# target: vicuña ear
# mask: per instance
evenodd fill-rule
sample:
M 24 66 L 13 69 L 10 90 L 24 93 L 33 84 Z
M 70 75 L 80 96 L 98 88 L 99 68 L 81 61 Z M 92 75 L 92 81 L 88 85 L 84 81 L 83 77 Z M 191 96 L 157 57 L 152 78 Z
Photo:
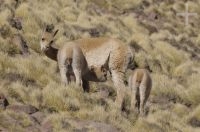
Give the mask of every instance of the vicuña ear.
M 105 65 L 102 65 L 101 67 L 101 71 L 104 72 L 108 71 L 107 70 Z
M 43 31 L 43 32 L 47 32 L 48 30 L 48 26 L 46 25 Z
M 53 37 L 55 37 L 59 30 L 58 29 L 54 32 Z
M 41 34 L 43 35 L 46 31 L 46 27 L 47 29 L 46 25 L 44 28 L 42 28 Z

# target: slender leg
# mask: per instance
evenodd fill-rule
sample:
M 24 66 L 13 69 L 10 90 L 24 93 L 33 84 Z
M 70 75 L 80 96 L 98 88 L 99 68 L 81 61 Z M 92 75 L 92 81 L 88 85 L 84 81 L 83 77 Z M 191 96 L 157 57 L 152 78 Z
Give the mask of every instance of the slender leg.
M 139 84 L 140 83 L 136 82 L 136 77 L 135 76 L 131 76 L 129 79 L 129 87 L 131 90 L 131 108 L 130 106 L 131 111 L 136 111 L 138 114 L 139 110 L 140 99 L 139 90 Z
M 140 106 L 140 99 L 139 86 L 137 86 L 136 93 L 136 104 L 135 105 L 137 109 L 137 112 L 139 112 Z
M 141 85 L 139 89 L 140 97 L 140 109 L 139 107 L 140 111 L 140 115 L 144 116 L 145 114 L 144 107 L 146 102 L 145 99 L 145 90 L 146 88 L 145 87 Z
M 133 85 L 133 78 L 134 77 L 130 76 L 128 81 L 128 85 L 131 92 L 131 96 L 130 94 L 131 100 L 131 108 L 130 106 L 131 111 L 135 109 L 135 105 L 136 97 L 135 89 Z
M 133 110 L 134 111 L 137 104 L 138 103 L 137 98 L 137 87 L 132 86 L 131 93 L 131 110 Z
M 69 83 L 74 82 L 75 82 L 76 78 L 75 80 L 75 76 L 71 65 L 70 64 L 67 68 L 68 70 L 67 74 L 66 74 L 69 81 Z
M 144 109 L 145 107 L 150 94 L 151 88 L 151 83 L 150 81 L 148 86 L 147 84 L 148 87 L 143 87 L 145 86 L 142 87 L 144 92 L 144 97 L 145 95 L 144 99 L 143 106 L 143 115 L 144 117 L 145 113 Z
M 122 104 L 124 100 L 125 92 L 126 88 L 125 90 L 124 79 L 124 73 L 118 72 L 114 70 L 111 71 L 112 75 L 112 78 L 114 85 L 116 88 L 117 92 L 117 96 L 115 101 L 120 109 L 122 108 Z
M 77 69 L 72 69 L 74 70 L 74 74 L 76 79 L 76 83 L 77 85 L 82 87 L 82 78 L 81 71 Z
M 69 83 L 69 81 L 66 75 L 67 71 L 67 69 L 65 65 L 59 65 L 60 73 L 62 82 L 66 85 L 70 84 Z
M 59 52 L 58 54 L 58 65 L 61 77 L 61 81 L 65 84 L 63 85 L 68 85 L 69 83 L 69 79 L 68 81 L 67 75 L 68 69 L 66 65 L 66 60 L 65 62 L 66 58 L 65 57 L 61 57 Z

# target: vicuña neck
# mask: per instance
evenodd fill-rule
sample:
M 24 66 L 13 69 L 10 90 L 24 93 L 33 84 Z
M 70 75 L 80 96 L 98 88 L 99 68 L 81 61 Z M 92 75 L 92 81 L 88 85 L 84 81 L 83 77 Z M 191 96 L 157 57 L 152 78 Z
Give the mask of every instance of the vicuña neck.
M 50 46 L 48 50 L 44 52 L 46 56 L 55 61 L 57 61 L 57 59 L 58 49 L 51 46 Z

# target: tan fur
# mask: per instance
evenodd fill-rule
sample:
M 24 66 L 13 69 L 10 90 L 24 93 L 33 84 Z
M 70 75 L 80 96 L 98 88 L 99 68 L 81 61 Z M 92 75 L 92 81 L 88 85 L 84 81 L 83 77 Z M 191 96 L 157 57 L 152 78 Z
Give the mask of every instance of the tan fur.
M 116 101 L 117 101 L 119 105 L 121 105 L 124 97 L 124 93 L 125 87 L 124 82 L 126 69 L 129 68 L 133 58 L 133 55 L 128 45 L 125 44 L 119 40 L 111 38 L 102 37 L 100 38 L 88 38 L 76 40 L 72 42 L 68 42 L 64 45 L 72 44 L 73 45 L 75 44 L 80 47 L 87 61 L 89 67 L 90 66 L 94 66 L 99 67 L 103 65 L 107 62 L 108 63 L 107 67 L 110 72 L 112 75 L 112 79 L 116 88 L 117 88 L 117 97 Z M 50 41 L 53 40 L 53 35 L 43 35 L 44 38 L 44 36 L 51 37 L 49 40 L 49 38 L 45 40 L 41 43 L 41 49 L 44 51 L 49 48 Z M 106 61 L 109 60 L 108 62 Z
M 73 44 L 70 43 L 65 45 L 58 51 L 58 57 L 57 55 L 58 61 L 58 63 L 62 80 L 65 84 L 69 84 L 69 78 L 66 78 L 69 76 L 73 74 L 74 74 L 76 79 L 76 83 L 81 86 L 82 86 L 82 78 L 88 81 L 96 81 L 94 82 L 102 81 L 106 81 L 107 79 L 107 71 L 106 73 L 104 69 L 103 71 L 103 67 L 97 67 L 91 66 L 91 68 L 89 68 L 87 62 L 83 53 L 79 46 L 78 47 L 76 43 Z M 66 75 L 67 73 L 67 77 Z M 99 70 L 100 69 L 102 70 Z
M 83 87 L 85 89 L 84 90 L 88 91 L 89 87 L 88 81 L 102 82 L 107 80 L 107 71 L 104 67 L 104 65 L 98 67 L 94 66 L 88 66 L 87 62 L 83 53 L 80 47 L 75 43 L 68 43 L 58 50 L 57 57 L 58 64 L 60 71 L 62 82 L 64 82 L 64 84 L 68 84 L 72 81 L 76 81 L 76 84 Z M 41 44 L 45 43 L 43 42 L 49 40 L 50 42 L 50 44 L 47 49 L 43 50 L 43 51 L 49 55 L 51 55 L 51 51 L 49 54 L 48 52 L 52 50 L 53 48 L 51 45 L 53 43 L 51 39 L 45 37 L 50 37 L 54 36 L 53 33 L 45 32 L 42 38 Z M 50 56 L 50 58 L 54 58 L 54 56 Z
M 78 44 L 78 46 L 79 44 L 84 53 L 88 63 L 88 65 L 93 65 L 98 66 L 104 64 L 108 57 L 110 57 L 109 60 L 108 65 L 108 69 L 112 75 L 112 79 L 117 91 L 117 96 L 116 101 L 119 106 L 120 107 L 121 107 L 124 97 L 125 91 L 125 87 L 124 83 L 125 75 L 127 68 L 129 68 L 130 65 L 129 65 L 133 58 L 133 55 L 128 45 L 125 44 L 119 40 L 111 38 L 89 38 L 85 39 L 81 39 L 74 42 Z
M 130 87 L 132 92 L 131 95 L 131 109 L 134 110 L 136 105 L 136 107 L 137 107 L 140 113 L 140 114 L 144 115 L 144 108 L 150 93 L 152 85 L 152 81 L 149 72 L 145 69 L 135 69 L 131 75 L 130 74 L 129 81 L 129 87 Z

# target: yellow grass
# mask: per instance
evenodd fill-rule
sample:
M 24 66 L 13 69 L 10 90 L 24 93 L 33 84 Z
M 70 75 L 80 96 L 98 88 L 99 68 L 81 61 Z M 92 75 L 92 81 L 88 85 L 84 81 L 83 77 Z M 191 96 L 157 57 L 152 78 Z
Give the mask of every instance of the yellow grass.
M 150 132 L 170 132 L 174 131 L 193 132 L 199 131 L 199 126 L 195 127 L 188 123 L 193 118 L 200 120 L 200 84 L 199 80 L 200 76 L 200 65 L 199 58 L 191 57 L 191 53 L 184 46 L 197 55 L 200 44 L 200 35 L 198 17 L 190 19 L 191 24 L 184 28 L 184 22 L 182 17 L 177 18 L 174 12 L 180 12 L 185 10 L 184 1 L 164 1 L 160 2 L 151 0 L 147 0 L 147 8 L 142 0 L 100 0 L 77 0 L 76 3 L 72 0 L 59 0 L 55 1 L 49 0 L 38 0 L 32 1 L 22 0 L 20 5 L 15 9 L 15 1 L 9 0 L 5 0 L 5 4 L 0 9 L 0 91 L 6 95 L 10 104 L 29 104 L 38 108 L 48 116 L 45 120 L 52 120 L 54 131 L 67 131 L 64 127 L 66 119 L 73 118 L 84 120 L 90 120 L 108 123 L 122 131 Z M 114 100 L 116 96 L 115 88 L 110 80 L 102 86 L 101 83 L 91 83 L 91 93 L 84 93 L 82 89 L 73 83 L 68 86 L 63 86 L 60 80 L 60 75 L 56 71 L 57 63 L 51 60 L 41 53 L 39 44 L 42 32 L 46 24 L 54 24 L 56 29 L 59 29 L 54 46 L 60 48 L 65 42 L 78 38 L 91 37 L 90 29 L 95 29 L 100 32 L 100 36 L 105 36 L 117 38 L 128 44 L 130 42 L 134 42 L 144 50 L 135 52 L 135 61 L 139 67 L 144 67 L 148 66 L 152 71 L 151 75 L 153 81 L 153 85 L 149 100 L 147 103 L 148 116 L 144 118 L 138 118 L 137 113 L 128 113 L 130 103 L 129 96 L 124 106 L 128 109 L 124 112 L 119 111 L 115 105 Z M 23 114 L 14 113 L 10 111 L 0 111 L 0 127 L 6 128 L 10 131 L 24 131 L 25 127 L 31 126 L 32 122 L 27 115 Z M 19 53 L 19 49 L 9 43 L 9 38 L 14 34 L 20 32 L 27 41 L 31 55 L 23 58 Z M 12 12 L 7 6 L 14 9 L 16 18 L 21 16 L 24 32 L 16 30 L 9 25 L 8 18 L 12 17 Z M 199 13 L 200 2 L 189 1 L 189 11 Z M 4 121 L 9 118 L 13 118 L 22 122 L 19 126 L 12 125 L 8 128 L 10 124 Z M 107 98 L 102 98 L 97 91 L 102 88 L 106 89 L 111 92 Z M 142 24 L 141 21 L 147 25 L 150 23 L 156 27 L 158 31 L 151 33 L 149 29 Z M 149 13 L 158 12 L 160 20 L 151 20 Z M 72 132 L 75 128 L 72 124 L 67 130 Z M 133 17 L 137 15 L 138 10 L 140 18 Z M 2 27 L 5 29 L 2 34 Z M 142 14 L 147 12 L 146 16 Z M 174 43 L 179 46 L 173 46 Z M 126 76 L 130 75 L 130 71 Z

